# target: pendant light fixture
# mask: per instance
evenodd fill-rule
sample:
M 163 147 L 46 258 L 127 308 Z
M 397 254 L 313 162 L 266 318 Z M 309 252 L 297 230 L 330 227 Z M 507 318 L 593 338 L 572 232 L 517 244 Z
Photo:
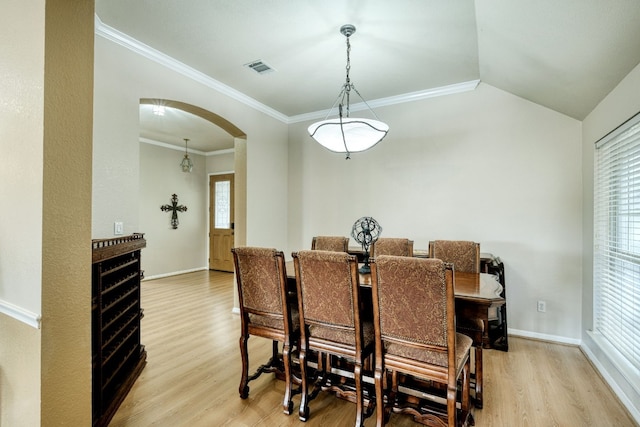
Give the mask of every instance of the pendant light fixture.
M 356 30 L 355 26 L 348 24 L 341 26 L 340 31 L 346 38 L 347 51 L 346 80 L 337 98 L 327 116 L 331 113 L 336 104 L 338 104 L 338 117 L 333 119 L 326 119 L 312 124 L 308 129 L 310 136 L 321 145 L 333 152 L 346 153 L 346 159 L 350 158 L 350 153 L 364 151 L 372 147 L 383 139 L 387 134 L 389 129 L 388 125 L 378 120 L 377 116 L 362 97 L 350 79 L 350 36 L 354 34 Z M 356 93 L 376 119 L 354 118 L 350 117 L 350 96 L 352 91 Z
M 185 145 L 185 154 L 183 159 L 181 163 L 180 164 L 182 171 L 183 172 L 188 173 L 192 172 L 193 168 L 193 163 L 191 159 L 189 158 L 188 154 L 188 150 L 187 146 L 189 139 L 185 138 L 184 137 Z

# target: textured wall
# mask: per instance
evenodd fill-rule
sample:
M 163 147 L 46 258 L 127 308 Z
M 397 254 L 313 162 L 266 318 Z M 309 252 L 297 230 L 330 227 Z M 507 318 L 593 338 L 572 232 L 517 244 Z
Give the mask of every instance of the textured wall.
M 2 97 L 0 104 L 0 173 L 3 220 L 0 226 L 0 311 L 7 312 L 6 307 L 14 309 L 15 319 L 0 313 L 0 426 L 91 425 L 90 268 L 92 105 L 93 83 L 93 2 L 58 0 L 27 2 L 8 0 L 0 6 L 0 55 L 3 59 L 0 78 Z
M 25 313 L 35 325 L 41 312 L 42 214 L 43 115 L 44 23 L 45 18 L 44 1 L 26 3 L 19 0 L 7 0 L 0 5 L 0 57 L 3 65 L 0 69 L 0 162 L 0 209 L 3 213 L 0 224 L 0 304 L 3 312 L 8 306 Z M 0 312 L 0 426 L 35 426 L 40 425 L 40 352 L 41 330 Z
M 42 369 L 41 386 L 42 426 L 57 425 L 89 425 L 91 421 L 91 196 L 93 91 L 93 36 L 94 4 L 81 0 L 47 0 L 46 5 L 44 115 L 43 223 L 42 260 Z
M 0 68 L 0 92 L 2 96 L 0 103 L 0 178 L 0 207 L 3 216 L 0 222 L 0 302 L 5 301 L 32 313 L 39 314 L 41 309 L 41 251 L 42 229 L 41 221 L 42 203 L 43 128 L 44 42 L 44 0 L 27 7 L 21 0 L 9 0 L 0 6 L 0 55 L 3 64 Z

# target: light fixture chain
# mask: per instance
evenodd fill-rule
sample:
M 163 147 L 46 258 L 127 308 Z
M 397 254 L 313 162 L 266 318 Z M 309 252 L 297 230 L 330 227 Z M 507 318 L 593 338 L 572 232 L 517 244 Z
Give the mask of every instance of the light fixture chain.
M 347 84 L 350 84 L 350 79 L 349 75 L 350 69 L 350 53 L 351 47 L 349 37 L 346 37 L 347 53 L 346 72 L 346 80 Z
M 346 103 L 346 117 L 350 117 L 350 91 L 352 87 L 350 80 L 350 55 L 351 47 L 350 42 L 350 38 L 347 34 L 346 40 L 347 50 L 346 74 L 346 81 L 345 85 L 346 97 L 347 102 Z

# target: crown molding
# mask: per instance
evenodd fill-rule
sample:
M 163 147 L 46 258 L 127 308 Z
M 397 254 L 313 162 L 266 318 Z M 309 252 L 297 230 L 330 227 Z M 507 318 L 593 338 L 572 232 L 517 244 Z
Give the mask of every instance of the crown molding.
M 205 155 L 208 156 L 214 156 L 228 154 L 235 153 L 235 149 L 233 148 L 229 148 L 231 149 L 226 149 L 211 151 L 206 153 Z
M 375 108 L 399 104 L 436 97 L 460 93 L 468 91 L 475 90 L 481 80 L 471 80 L 473 81 L 464 82 L 441 87 L 408 93 L 374 100 L 366 102 L 362 102 L 350 105 L 350 111 L 360 111 Z M 311 120 L 325 119 L 334 109 L 328 109 L 309 113 L 289 117 L 289 124 Z
M 95 34 L 122 46 L 142 56 L 147 58 L 196 81 L 219 92 L 283 122 L 288 123 L 288 117 L 281 113 L 234 89 L 186 65 L 163 53 L 107 25 L 102 22 L 96 14 L 95 17 Z
M 139 142 L 161 147 L 177 151 L 184 152 L 183 148 L 175 145 L 143 137 L 139 137 Z M 229 149 L 224 149 L 205 152 L 200 150 L 192 149 L 188 150 L 189 154 L 196 154 L 204 156 L 213 156 L 226 154 L 235 152 L 234 147 Z
M 139 142 L 161 147 L 177 151 L 184 152 L 183 148 L 175 145 L 143 137 L 139 137 Z M 200 150 L 193 149 L 189 149 L 188 152 L 190 154 L 196 154 L 204 156 L 210 156 L 221 155 L 235 152 L 234 147 L 229 149 L 224 149 L 205 152 Z
M 95 34 L 120 45 L 134 52 L 215 90 L 250 107 L 266 114 L 286 124 L 290 124 L 310 120 L 323 119 L 331 113 L 330 109 L 313 112 L 292 116 L 287 116 L 230 87 L 186 65 L 163 53 L 103 23 L 97 15 L 95 15 Z M 474 90 L 481 80 L 473 80 L 456 84 L 398 95 L 350 105 L 350 111 L 359 111 L 367 109 L 393 105 L 441 96 L 449 95 Z
M 171 144 L 147 138 L 139 137 L 140 142 L 169 149 L 177 151 L 184 152 L 184 148 Z M 208 153 L 198 150 L 194 149 L 190 149 L 187 151 L 191 154 L 205 155 Z

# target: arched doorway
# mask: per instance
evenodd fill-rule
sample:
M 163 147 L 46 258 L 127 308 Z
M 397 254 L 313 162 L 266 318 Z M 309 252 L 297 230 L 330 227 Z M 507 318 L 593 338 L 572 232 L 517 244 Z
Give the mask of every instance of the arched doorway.
M 213 140 L 211 136 L 205 138 L 201 136 L 195 141 L 190 141 L 188 145 L 190 153 L 198 153 L 200 158 L 206 158 L 206 162 L 202 162 L 197 177 L 187 177 L 183 175 L 185 179 L 198 179 L 198 186 L 210 185 L 211 176 L 222 173 L 214 168 L 220 152 L 227 158 L 232 158 L 231 163 L 225 159 L 224 173 L 231 173 L 237 176 L 234 182 L 235 201 L 233 208 L 235 215 L 231 231 L 232 237 L 224 243 L 229 246 L 228 254 L 230 258 L 230 247 L 234 245 L 244 245 L 246 240 L 246 149 L 246 134 L 236 126 L 224 118 L 212 112 L 197 106 L 179 101 L 154 98 L 144 98 L 140 100 L 141 106 L 141 142 L 158 141 L 162 147 L 185 151 L 184 138 L 189 138 L 191 133 L 201 132 L 196 125 L 204 120 L 211 126 L 201 128 L 210 130 L 217 140 L 224 139 L 226 144 L 222 147 L 217 143 L 202 141 Z M 207 209 L 209 243 L 207 247 L 210 268 L 213 248 L 220 248 L 220 243 L 212 240 L 220 237 L 220 233 L 213 233 L 214 215 L 213 209 Z M 162 117 L 155 117 L 155 121 L 148 121 L 150 126 L 162 127 L 153 131 L 143 128 L 147 125 L 143 116 L 148 115 L 153 108 L 154 114 L 167 113 Z M 203 198 L 207 198 L 207 206 L 213 201 L 210 197 L 212 190 L 201 192 Z M 176 173 L 171 163 L 168 173 Z M 178 168 L 177 162 L 181 159 L 181 154 L 176 157 L 176 168 Z M 165 247 L 172 244 L 168 241 L 164 241 Z M 179 173 L 175 178 L 183 180 Z M 201 237 L 205 227 L 201 227 Z M 181 237 L 176 232 L 172 236 Z M 182 123 L 170 123 L 175 120 Z M 207 169 L 203 176 L 203 168 Z M 200 180 L 207 180 L 206 184 Z M 198 209 L 204 210 L 200 205 Z M 224 138 L 219 136 L 225 134 Z M 201 242 L 201 238 L 196 239 Z

